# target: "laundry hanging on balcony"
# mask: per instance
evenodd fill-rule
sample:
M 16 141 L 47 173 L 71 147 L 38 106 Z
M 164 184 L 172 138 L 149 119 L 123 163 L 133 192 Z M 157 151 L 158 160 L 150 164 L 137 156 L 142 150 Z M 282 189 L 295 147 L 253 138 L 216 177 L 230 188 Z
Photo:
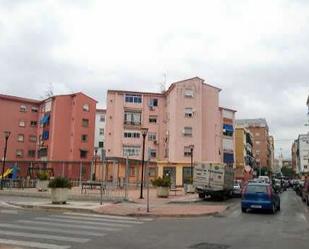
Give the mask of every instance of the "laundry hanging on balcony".
M 40 121 L 40 124 L 44 125 L 48 123 L 50 119 L 50 114 L 48 113 L 49 114 L 45 114 Z
M 228 124 L 224 124 L 223 127 L 223 131 L 233 132 L 234 131 L 233 126 Z

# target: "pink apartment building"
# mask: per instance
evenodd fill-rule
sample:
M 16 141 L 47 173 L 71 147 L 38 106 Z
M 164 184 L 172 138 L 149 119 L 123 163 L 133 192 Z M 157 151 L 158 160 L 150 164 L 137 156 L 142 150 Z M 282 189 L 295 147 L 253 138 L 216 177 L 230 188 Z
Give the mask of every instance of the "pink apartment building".
M 76 93 L 74 94 L 54 96 L 41 101 L 5 95 L 0 95 L 0 131 L 1 137 L 5 130 L 11 132 L 8 142 L 7 167 L 16 164 L 21 168 L 20 176 L 26 176 L 29 167 L 46 167 L 53 168 L 55 175 L 65 175 L 71 178 L 79 178 L 80 172 L 80 168 L 82 168 L 83 178 L 88 179 L 90 174 L 90 163 L 93 159 L 94 143 L 94 134 L 96 105 L 96 101 L 82 93 Z M 4 142 L 4 138 L 1 138 L 0 149 L 0 157 L 3 158 Z
M 135 160 L 142 160 L 142 142 L 141 127 L 148 128 L 145 150 L 145 159 L 149 158 L 152 164 L 157 166 L 151 168 L 151 176 L 157 175 L 170 174 L 175 185 L 182 185 L 190 180 L 191 172 L 190 162 L 191 158 L 190 146 L 194 145 L 193 152 L 194 163 L 202 161 L 224 162 L 234 166 L 234 152 L 235 144 L 234 133 L 235 111 L 230 109 L 219 107 L 219 93 L 221 89 L 205 83 L 203 79 L 197 77 L 173 83 L 165 93 L 154 93 L 111 90 L 107 91 L 107 99 L 105 143 L 106 154 L 108 158 L 129 158 Z M 140 163 L 130 170 L 130 176 L 136 180 L 140 180 Z

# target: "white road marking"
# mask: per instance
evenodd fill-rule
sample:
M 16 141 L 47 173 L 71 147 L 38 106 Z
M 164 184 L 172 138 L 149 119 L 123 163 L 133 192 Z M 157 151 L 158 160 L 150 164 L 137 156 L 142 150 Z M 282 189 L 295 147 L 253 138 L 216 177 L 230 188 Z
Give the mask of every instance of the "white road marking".
M 43 243 L 26 241 L 17 240 L 13 240 L 3 239 L 0 238 L 0 244 L 12 245 L 19 246 L 34 248 L 47 249 L 66 249 L 70 248 L 70 246 L 64 245 L 59 245 Z
M 145 221 L 151 221 L 154 219 L 148 218 L 139 218 L 123 216 L 119 216 L 105 215 L 93 214 L 81 213 L 67 212 L 62 213 L 66 215 L 81 216 L 91 217 L 104 218 L 111 219 L 128 220 Z
M 104 218 L 97 218 L 93 217 L 87 218 L 89 217 L 74 216 L 56 215 L 50 215 L 49 217 L 59 218 L 64 219 L 69 219 L 90 221 L 104 221 L 114 223 L 134 224 L 142 224 L 145 223 L 141 221 L 127 220 L 115 220 Z
M 130 227 L 133 225 L 126 224 L 122 224 L 102 222 L 84 221 L 73 220 L 61 219 L 51 218 L 41 217 L 37 217 L 35 218 L 36 220 L 49 221 L 63 223 L 70 223 L 86 225 L 104 226 L 109 227 L 118 227 L 125 228 Z
M 26 226 L 11 224 L 4 223 L 0 223 L 0 227 L 5 228 L 17 229 L 22 230 L 34 231 L 51 232 L 66 234 L 78 235 L 97 236 L 104 236 L 107 234 L 103 233 L 99 233 L 86 231 L 80 231 L 68 229 L 52 228 L 48 228 L 40 226 L 37 227 L 33 226 Z
M 18 211 L 16 210 L 0 210 L 0 213 L 7 214 L 18 214 Z
M 68 242 L 85 243 L 89 241 L 90 239 L 83 238 L 69 237 L 64 236 L 60 236 L 45 234 L 39 234 L 29 233 L 10 231 L 4 230 L 0 230 L 0 234 L 3 235 L 15 236 L 20 237 L 33 238 L 42 239 L 55 240 Z
M 44 222 L 40 221 L 22 220 L 18 220 L 17 222 L 21 223 L 39 225 L 54 226 L 59 227 L 72 228 L 94 230 L 101 231 L 99 230 L 106 231 L 120 231 L 120 229 L 118 228 L 100 227 L 89 226 L 77 224 L 62 224 L 58 222 Z

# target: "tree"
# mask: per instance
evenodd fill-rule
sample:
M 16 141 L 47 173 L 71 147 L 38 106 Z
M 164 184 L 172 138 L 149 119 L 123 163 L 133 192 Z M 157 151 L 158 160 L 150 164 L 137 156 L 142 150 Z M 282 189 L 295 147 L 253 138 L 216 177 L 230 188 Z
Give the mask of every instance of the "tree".
M 284 166 L 283 166 L 281 170 L 281 171 L 284 176 L 289 177 L 293 176 L 293 172 L 292 168 Z

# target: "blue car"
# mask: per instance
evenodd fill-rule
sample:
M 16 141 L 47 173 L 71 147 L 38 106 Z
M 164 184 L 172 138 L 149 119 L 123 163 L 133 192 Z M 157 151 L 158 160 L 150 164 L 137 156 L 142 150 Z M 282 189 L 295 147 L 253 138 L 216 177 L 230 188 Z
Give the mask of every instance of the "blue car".
M 276 211 L 280 211 L 280 198 L 279 196 L 274 189 L 273 189 L 271 184 L 263 183 L 261 183 L 249 182 L 244 188 L 243 190 L 241 204 L 241 208 L 242 212 L 247 212 L 247 210 L 268 210 L 272 212 L 274 214 Z

